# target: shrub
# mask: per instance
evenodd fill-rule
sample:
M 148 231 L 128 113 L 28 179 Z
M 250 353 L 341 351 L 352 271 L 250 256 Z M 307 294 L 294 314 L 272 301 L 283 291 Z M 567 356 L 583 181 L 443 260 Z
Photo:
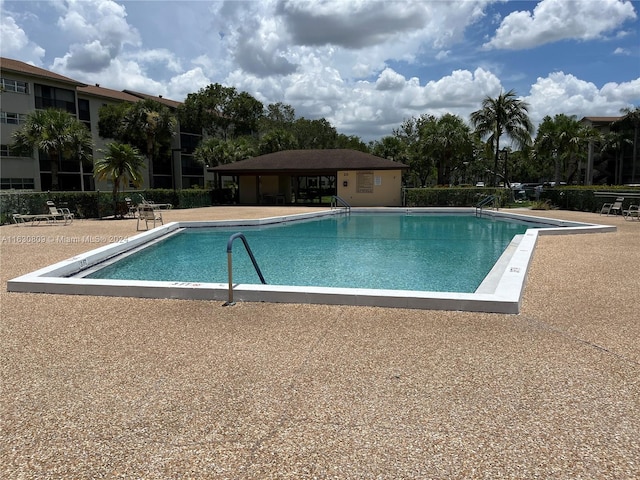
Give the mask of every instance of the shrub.
M 488 195 L 498 195 L 500 205 L 507 205 L 511 192 L 506 189 L 455 187 L 443 187 L 441 188 L 417 188 L 405 189 L 405 205 L 409 207 L 437 206 L 444 207 L 471 207 L 476 205 L 481 200 Z
M 46 201 L 51 200 L 58 206 L 68 207 L 79 218 L 100 218 L 113 215 L 114 211 L 113 199 L 111 191 L 67 192 L 0 192 L 0 220 L 2 224 L 11 222 L 13 213 L 30 214 L 47 213 Z M 210 190 L 196 189 L 177 190 L 167 189 L 154 189 L 137 192 L 125 192 L 120 194 L 118 201 L 122 203 L 127 196 L 135 203 L 141 203 L 141 195 L 148 201 L 152 201 L 156 203 L 171 203 L 174 208 L 194 208 L 212 205 L 212 196 Z
M 616 196 L 623 196 L 626 192 L 640 193 L 640 188 L 617 186 L 565 186 L 567 187 L 549 188 L 544 188 L 540 195 L 540 200 L 548 200 L 554 205 L 561 209 L 568 210 L 591 212 L 599 212 L 603 203 L 613 201 Z M 636 203 L 638 199 L 627 198 L 624 203 L 624 208 L 627 208 L 630 203 Z M 610 197 L 596 195 L 595 192 L 612 192 Z

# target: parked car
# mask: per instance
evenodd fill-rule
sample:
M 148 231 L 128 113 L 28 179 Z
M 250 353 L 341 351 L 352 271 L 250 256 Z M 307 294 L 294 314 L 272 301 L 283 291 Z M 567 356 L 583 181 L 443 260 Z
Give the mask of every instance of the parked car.
M 485 187 L 485 182 L 479 181 L 481 182 L 477 182 L 475 186 L 478 187 Z

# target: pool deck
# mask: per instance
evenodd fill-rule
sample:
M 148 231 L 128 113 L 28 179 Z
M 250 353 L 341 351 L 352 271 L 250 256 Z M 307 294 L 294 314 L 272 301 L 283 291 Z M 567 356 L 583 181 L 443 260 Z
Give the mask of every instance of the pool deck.
M 617 232 L 539 237 L 531 265 L 519 315 L 328 305 L 241 303 L 229 308 L 216 301 L 128 298 L 7 292 L 7 280 L 135 234 L 136 220 L 75 220 L 71 225 L 0 226 L 2 400 L 0 410 L 0 478 L 211 478 L 215 479 L 320 478 L 477 478 L 632 479 L 640 474 L 640 222 L 579 212 L 539 211 L 530 214 L 581 222 L 615 225 Z M 163 212 L 165 222 L 267 217 L 313 210 L 293 207 L 214 207 Z

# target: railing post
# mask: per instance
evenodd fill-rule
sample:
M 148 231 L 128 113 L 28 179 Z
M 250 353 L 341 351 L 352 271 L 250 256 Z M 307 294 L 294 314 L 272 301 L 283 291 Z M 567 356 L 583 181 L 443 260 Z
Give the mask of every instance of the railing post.
M 228 261 L 228 288 L 229 292 L 228 297 L 228 301 L 223 305 L 228 306 L 233 306 L 235 303 L 233 299 L 233 295 L 232 264 L 232 253 L 229 249 L 227 253 Z

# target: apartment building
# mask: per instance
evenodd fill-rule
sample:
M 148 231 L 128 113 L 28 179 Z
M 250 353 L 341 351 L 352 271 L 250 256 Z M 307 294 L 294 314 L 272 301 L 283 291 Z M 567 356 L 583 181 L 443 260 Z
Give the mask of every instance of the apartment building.
M 70 78 L 12 59 L 0 58 L 0 175 L 0 189 L 44 191 L 51 189 L 51 161 L 43 152 L 34 151 L 30 157 L 17 156 L 11 149 L 13 133 L 22 126 L 28 114 L 37 109 L 60 108 L 75 116 L 90 129 L 94 144 L 94 159 L 99 157 L 110 140 L 101 138 L 98 133 L 99 110 L 102 106 L 123 102 L 135 102 L 148 98 L 158 101 L 174 111 L 178 108 L 180 102 L 133 91 L 117 91 L 97 85 L 88 85 Z M 143 170 L 144 182 L 141 188 L 177 188 L 205 187 L 205 167 L 194 161 L 193 152 L 201 137 L 198 133 L 182 132 L 177 122 L 176 133 L 172 140 L 171 150 L 153 161 L 153 178 L 148 177 L 150 169 Z M 96 182 L 93 176 L 93 163 L 70 159 L 58 162 L 58 182 L 60 190 L 77 191 L 110 190 L 112 186 L 107 182 Z

